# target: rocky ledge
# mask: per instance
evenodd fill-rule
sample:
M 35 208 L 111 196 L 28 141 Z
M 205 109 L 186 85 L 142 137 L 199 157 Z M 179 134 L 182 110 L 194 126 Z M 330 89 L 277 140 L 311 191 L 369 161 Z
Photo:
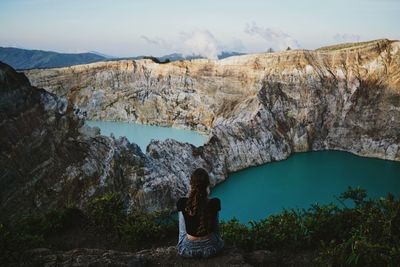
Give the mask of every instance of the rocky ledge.
M 223 181 L 228 173 L 248 167 L 284 159 L 294 152 L 329 149 L 344 150 L 360 155 L 400 161 L 400 41 L 379 40 L 366 43 L 323 48 L 315 51 L 298 50 L 233 57 L 218 61 L 208 60 L 181 61 L 165 64 L 158 64 L 150 60 L 105 62 L 55 69 L 25 71 L 26 75 L 35 86 L 44 88 L 50 92 L 31 86 L 23 74 L 18 74 L 2 63 L 0 75 L 1 110 L 0 121 L 0 182 L 1 193 L 0 210 L 2 214 L 16 214 L 23 211 L 34 212 L 61 205 L 70 204 L 83 208 L 89 199 L 106 191 L 118 191 L 124 194 L 127 209 L 139 207 L 149 211 L 173 207 L 177 198 L 187 193 L 189 186 L 188 176 L 195 167 L 202 166 L 210 171 L 213 184 Z M 199 147 L 169 139 L 163 142 L 153 140 L 144 154 L 138 146 L 126 140 L 100 136 L 96 130 L 84 126 L 82 118 L 120 120 L 188 128 L 208 133 L 209 140 Z
M 207 259 L 186 259 L 179 256 L 176 252 L 175 246 L 144 250 L 137 252 L 124 252 L 111 250 L 93 249 L 75 249 L 68 251 L 55 251 L 44 248 L 33 249 L 24 252 L 16 266 L 46 266 L 50 267 L 55 266 L 59 267 L 70 266 L 96 266 L 121 267 L 125 266 L 130 267 L 161 266 L 187 266 L 194 267 L 235 266 L 240 267 L 244 266 L 248 267 L 255 266 L 318 266 L 313 260 L 314 254 L 309 252 L 297 253 L 293 253 L 286 255 L 268 251 L 260 250 L 247 253 L 239 249 L 232 247 L 226 249 L 217 256 Z

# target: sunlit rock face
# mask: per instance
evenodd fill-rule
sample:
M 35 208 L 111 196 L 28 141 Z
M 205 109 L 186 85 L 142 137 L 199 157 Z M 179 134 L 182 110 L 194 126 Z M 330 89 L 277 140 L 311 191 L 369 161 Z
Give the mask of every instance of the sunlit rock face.
M 55 163 L 54 169 L 45 170 L 63 192 L 82 192 L 81 204 L 86 202 L 88 196 L 110 188 L 124 192 L 129 207 L 137 206 L 149 210 L 156 210 L 167 207 L 174 207 L 174 201 L 188 192 L 190 175 L 194 168 L 201 166 L 209 170 L 213 184 L 223 181 L 229 172 L 286 158 L 293 152 L 329 149 L 345 150 L 360 155 L 400 161 L 400 41 L 379 40 L 350 46 L 343 45 L 311 51 L 300 50 L 239 56 L 217 61 L 209 60 L 180 61 L 166 64 L 158 64 L 150 60 L 130 61 L 113 61 L 55 69 L 33 70 L 24 72 L 33 85 L 44 88 L 53 93 L 37 99 L 58 99 L 62 104 L 46 104 L 51 111 L 43 111 L 43 124 L 30 125 L 31 118 L 21 121 L 18 129 L 8 132 L 23 132 L 40 136 L 48 131 L 46 127 L 56 129 L 54 151 L 51 155 L 44 147 L 53 147 L 39 142 L 35 147 L 46 155 L 29 165 L 25 174 L 46 168 L 46 159 L 61 157 Z M 208 140 L 201 148 L 171 140 L 151 142 L 144 154 L 134 145 L 122 140 L 99 136 L 93 129 L 83 128 L 80 118 L 85 116 L 91 119 L 129 121 L 190 129 L 205 132 L 210 136 Z M 5 119 L 18 121 L 23 117 L 20 112 L 15 115 L 6 114 Z M 76 181 L 76 191 L 64 189 L 67 181 Z M 14 159 L 21 158 L 25 160 L 27 151 L 12 152 Z M 2 152 L 2 162 L 8 162 L 11 152 Z M 60 115 L 48 115 L 59 112 L 66 112 Z M 13 141 L 3 139 L 1 144 Z M 25 177 L 24 183 L 33 180 Z M 11 144 L 7 151 L 15 149 Z M 29 141 L 34 144 L 36 136 Z M 3 170 L 2 177 L 8 177 Z
M 346 150 L 360 155 L 377 157 L 394 160 L 400 160 L 399 144 L 400 128 L 400 41 L 379 40 L 350 46 L 341 45 L 319 49 L 315 51 L 295 50 L 277 53 L 268 53 L 239 56 L 217 61 L 209 60 L 180 61 L 167 64 L 158 64 L 150 60 L 104 62 L 57 69 L 26 71 L 27 76 L 33 84 L 70 99 L 76 111 L 91 119 L 130 121 L 183 128 L 206 132 L 217 139 L 224 151 L 220 151 L 229 171 L 284 158 L 293 152 L 326 149 Z

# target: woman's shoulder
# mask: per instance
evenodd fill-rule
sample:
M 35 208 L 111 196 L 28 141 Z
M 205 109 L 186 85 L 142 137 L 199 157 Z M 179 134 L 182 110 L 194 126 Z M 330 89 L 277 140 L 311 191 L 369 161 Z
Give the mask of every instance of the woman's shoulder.
M 212 198 L 211 197 L 210 202 L 214 203 L 218 203 L 219 202 L 220 203 L 221 202 L 219 198 L 215 197 L 216 198 Z
M 221 208 L 221 202 L 219 198 L 211 198 L 210 200 L 210 204 L 215 210 L 219 211 Z
M 178 199 L 177 204 L 177 210 L 179 211 L 183 210 L 185 206 L 188 199 L 187 197 L 182 197 Z

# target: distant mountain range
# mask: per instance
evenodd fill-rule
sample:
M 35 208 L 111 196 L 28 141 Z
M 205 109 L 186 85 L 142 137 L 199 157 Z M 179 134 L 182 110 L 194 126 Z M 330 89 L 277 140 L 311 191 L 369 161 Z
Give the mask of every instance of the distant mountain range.
M 79 53 L 75 54 L 67 53 L 60 53 L 48 51 L 36 50 L 29 50 L 16 48 L 6 47 L 0 47 L 0 61 L 10 65 L 14 68 L 19 70 L 23 69 L 42 68 L 51 68 L 68 66 L 80 64 L 90 63 L 100 61 L 106 59 L 105 57 L 92 53 Z
M 65 67 L 74 65 L 91 63 L 101 61 L 105 61 L 123 59 L 131 59 L 135 60 L 144 58 L 147 56 L 142 56 L 118 58 L 96 52 L 80 53 L 61 53 L 49 51 L 35 50 L 31 50 L 8 47 L 0 47 L 0 61 L 10 65 L 17 70 L 21 70 L 39 68 L 50 68 Z M 158 61 L 163 62 L 204 58 L 204 57 L 197 55 L 185 55 L 178 53 L 174 53 L 156 58 Z M 221 59 L 232 56 L 243 55 L 244 53 L 222 51 L 218 58 Z

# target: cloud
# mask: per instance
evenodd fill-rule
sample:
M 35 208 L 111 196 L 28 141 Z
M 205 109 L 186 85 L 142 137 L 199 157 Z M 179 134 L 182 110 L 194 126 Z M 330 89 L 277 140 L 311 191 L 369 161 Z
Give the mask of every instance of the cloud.
M 334 40 L 339 43 L 352 42 L 359 42 L 361 38 L 360 35 L 354 34 L 347 34 L 349 33 L 339 34 L 340 33 L 336 34 L 333 37 Z
M 247 24 L 244 31 L 248 34 L 255 36 L 259 36 L 264 39 L 268 43 L 266 48 L 272 48 L 280 50 L 284 50 L 288 47 L 295 48 L 299 48 L 300 46 L 297 40 L 296 40 L 289 35 L 285 33 L 278 29 L 267 28 L 263 28 L 257 25 L 253 22 L 252 24 Z
M 222 46 L 222 50 L 225 51 L 230 51 L 241 52 L 246 51 L 246 47 L 243 43 L 241 39 L 236 38 L 232 38 L 229 42 Z
M 200 55 L 210 59 L 217 59 L 219 53 L 221 49 L 219 43 L 212 33 L 206 30 L 196 30 L 190 33 L 181 32 L 182 44 L 182 53 L 189 55 Z
M 170 48 L 171 46 L 172 45 L 164 40 L 165 39 L 159 38 L 150 38 L 146 36 L 142 35 L 143 36 L 139 36 L 149 44 L 162 47 L 165 48 Z
M 185 55 L 199 55 L 211 59 L 217 59 L 222 47 L 218 41 L 210 31 L 204 30 L 197 30 L 190 32 L 181 32 L 177 42 L 173 43 L 166 41 L 161 38 L 150 38 L 143 35 L 140 37 L 150 45 L 158 46 L 161 48 L 170 50 L 172 52 L 176 52 L 181 53 Z

